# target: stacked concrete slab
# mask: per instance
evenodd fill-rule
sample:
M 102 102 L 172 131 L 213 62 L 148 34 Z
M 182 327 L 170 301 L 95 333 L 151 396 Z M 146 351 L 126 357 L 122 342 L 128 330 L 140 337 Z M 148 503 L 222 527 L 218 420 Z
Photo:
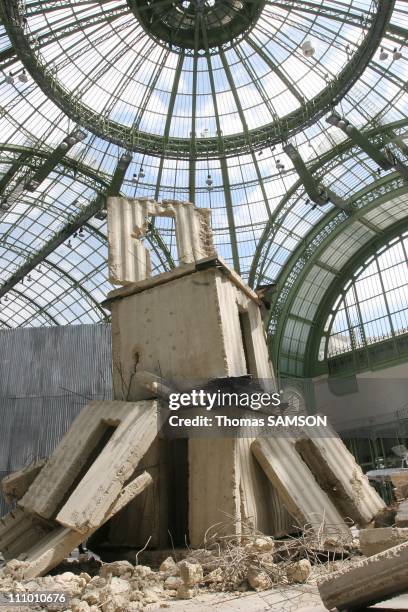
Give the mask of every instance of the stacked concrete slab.
M 258 297 L 218 256 L 202 257 L 213 252 L 208 212 L 181 203 L 111 198 L 108 203 L 110 269 L 114 271 L 114 281 L 125 286 L 110 293 L 106 303 L 112 311 L 114 394 L 116 399 L 140 400 L 154 394 L 155 377 L 171 381 L 178 390 L 189 390 L 211 379 L 247 375 L 262 380 L 265 391 L 275 391 L 274 375 L 269 359 Z M 278 534 L 293 529 L 294 524 L 316 523 L 323 516 L 344 535 L 350 533 L 345 521 L 346 516 L 364 526 L 384 506 L 338 437 L 332 432 L 330 439 L 322 438 L 313 443 L 311 453 L 308 444 L 310 436 L 305 432 L 298 448 L 286 439 L 257 440 L 251 449 L 251 439 L 188 439 L 188 524 L 184 527 L 193 546 L 200 546 L 208 528 L 229 516 L 238 534 L 244 522 L 267 533 Z M 152 545 L 167 545 L 167 522 L 168 492 L 163 484 L 166 480 L 166 440 L 157 440 L 143 460 L 145 465 L 155 465 L 154 479 L 155 505 L 151 497 L 140 498 L 128 508 L 123 531 L 133 522 L 136 534 L 126 534 L 132 546 L 142 545 L 153 534 Z M 131 245 L 145 233 L 148 217 L 161 214 L 175 217 L 180 267 L 152 278 L 138 272 L 135 263 L 130 274 L 127 258 L 133 252 Z M 150 387 L 142 377 L 147 372 L 152 378 Z M 115 533 L 119 533 L 121 516 L 116 518 Z M 335 461 L 341 461 L 346 474 L 342 474 Z M 333 442 L 334 456 L 330 456 L 329 449 Z M 144 513 L 142 522 L 140 518 L 142 506 Z M 264 469 L 256 461 L 253 452 Z
M 385 503 L 373 488 L 350 452 L 332 428 L 320 427 L 305 427 L 291 434 L 287 430 L 277 431 L 273 437 L 258 439 L 252 443 L 252 451 L 269 479 L 279 493 L 285 506 L 300 526 L 310 526 L 318 534 L 325 536 L 331 535 L 340 537 L 343 541 L 350 538 L 349 526 L 354 523 L 361 527 L 368 525 L 385 507 Z
M 10 493 L 10 481 L 14 482 L 13 491 L 18 500 L 16 508 L 0 520 L 0 550 L 6 559 L 15 558 L 21 562 L 18 567 L 19 577 L 29 578 L 43 574 L 63 560 L 71 551 L 151 484 L 153 478 L 147 473 L 137 473 L 138 465 L 157 435 L 157 402 L 150 400 L 135 402 L 99 401 L 89 403 L 81 412 L 54 452 L 32 479 L 34 469 L 29 470 L 30 475 L 18 473 L 6 480 L 5 487 Z
M 267 350 L 265 332 L 262 324 L 258 296 L 232 271 L 219 258 L 213 257 L 174 270 L 112 292 L 107 302 L 112 312 L 114 394 L 117 399 L 127 398 L 137 400 L 146 397 L 146 386 L 141 383 L 136 373 L 146 371 L 172 381 L 179 390 L 190 390 L 198 382 L 220 377 L 239 376 L 250 373 L 255 378 L 265 380 L 265 390 L 274 390 L 274 378 Z M 192 546 L 200 545 L 209 526 L 230 517 L 237 532 L 242 528 L 241 520 L 250 517 L 253 525 L 270 533 L 274 532 L 273 518 L 268 508 L 268 500 L 273 495 L 271 486 L 265 479 L 253 457 L 247 439 L 190 439 L 188 453 L 189 473 L 188 500 L 189 512 L 188 531 Z M 134 545 L 144 543 L 158 525 L 163 525 L 159 530 L 167 540 L 166 516 L 157 506 L 154 510 L 147 504 L 147 513 L 152 519 L 138 535 Z M 146 457 L 144 461 L 157 464 L 165 441 L 158 441 L 154 456 Z M 279 515 L 287 516 L 284 521 L 287 526 L 294 523 L 280 506 Z M 140 511 L 135 501 L 135 526 Z M 242 319 L 247 322 L 247 329 L 242 327 Z

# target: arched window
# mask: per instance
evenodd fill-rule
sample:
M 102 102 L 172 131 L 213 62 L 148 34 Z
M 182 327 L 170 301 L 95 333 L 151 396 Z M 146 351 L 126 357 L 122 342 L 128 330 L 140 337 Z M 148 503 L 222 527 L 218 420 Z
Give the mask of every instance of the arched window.
M 319 360 L 362 348 L 408 332 L 408 302 L 407 298 L 408 272 L 407 268 L 408 232 L 405 232 L 385 245 L 365 261 L 344 284 L 333 304 L 332 310 L 326 321 L 319 351 Z

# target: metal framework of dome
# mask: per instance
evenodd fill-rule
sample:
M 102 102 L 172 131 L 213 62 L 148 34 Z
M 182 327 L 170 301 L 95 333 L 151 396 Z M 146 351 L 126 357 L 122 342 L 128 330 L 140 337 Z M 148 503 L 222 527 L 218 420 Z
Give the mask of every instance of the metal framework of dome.
M 408 49 L 408 11 L 405 3 L 393 0 L 254 0 L 0 0 L 0 259 L 0 325 L 4 327 L 99 322 L 109 318 L 100 304 L 109 289 L 106 271 L 106 222 L 102 211 L 106 194 L 189 200 L 211 209 L 217 251 L 252 285 L 274 284 L 269 330 L 280 371 L 304 376 L 310 347 L 316 345 L 316 317 L 327 315 L 327 297 L 344 269 L 367 257 L 367 250 L 406 230 L 408 187 L 404 172 L 408 164 Z M 169 219 L 159 219 L 148 234 L 156 271 L 170 269 L 176 260 L 174 229 Z M 341 210 L 330 197 L 316 206 L 308 196 L 311 186 L 325 193 L 332 191 L 345 206 Z M 300 156 L 307 175 L 300 174 L 293 150 Z M 346 130 L 348 125 L 355 127 L 362 140 Z M 330 124 L 325 120 L 334 115 L 341 118 Z

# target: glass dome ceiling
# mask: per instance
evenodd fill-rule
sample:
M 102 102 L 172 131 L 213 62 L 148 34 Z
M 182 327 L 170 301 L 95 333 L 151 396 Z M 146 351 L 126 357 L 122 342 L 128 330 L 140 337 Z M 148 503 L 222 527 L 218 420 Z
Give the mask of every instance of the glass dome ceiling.
M 378 164 L 343 132 L 325 121 L 333 107 L 380 148 L 387 146 L 408 166 L 408 52 L 404 46 L 408 32 L 408 10 L 405 2 L 389 0 L 311 1 L 285 0 L 268 1 L 210 0 L 202 3 L 161 0 L 91 0 L 0 0 L 4 23 L 0 28 L 0 137 L 1 325 L 8 326 L 98 322 L 109 316 L 99 304 L 109 290 L 106 266 L 107 253 L 105 220 L 94 217 L 111 185 L 120 156 L 129 150 L 133 157 L 120 188 L 122 194 L 188 200 L 211 209 L 217 251 L 253 285 L 292 278 L 301 254 L 320 234 L 331 235 L 327 227 L 349 228 L 348 217 L 332 204 L 311 207 L 300 176 L 283 147 L 293 143 L 315 180 L 334 191 L 358 210 L 363 198 L 381 204 L 382 215 L 394 209 L 398 194 L 398 221 L 406 216 L 406 183 L 394 169 L 378 172 Z M 176 261 L 173 227 L 161 218 L 149 237 L 156 271 L 167 269 Z M 58 147 L 79 125 L 87 134 L 58 159 L 53 156 Z M 358 244 L 372 239 L 375 223 L 367 211 L 358 236 Z M 47 176 L 34 191 L 26 190 L 27 181 L 51 159 Z M 307 58 L 301 45 L 309 41 L 315 52 Z M 209 173 L 213 182 L 210 190 L 205 182 Z
M 299 1 L 231 0 L 155 0 L 111 0 L 98 2 L 62 1 L 27 2 L 23 11 L 17 0 L 3 1 L 7 31 L 20 57 L 42 89 L 71 117 L 98 135 L 127 148 L 161 152 L 178 158 L 205 157 L 236 153 L 276 143 L 311 122 L 342 97 L 358 78 L 375 51 L 390 16 L 391 0 L 365 1 L 305 3 Z M 308 39 L 313 32 L 314 55 L 306 58 L 301 47 Z

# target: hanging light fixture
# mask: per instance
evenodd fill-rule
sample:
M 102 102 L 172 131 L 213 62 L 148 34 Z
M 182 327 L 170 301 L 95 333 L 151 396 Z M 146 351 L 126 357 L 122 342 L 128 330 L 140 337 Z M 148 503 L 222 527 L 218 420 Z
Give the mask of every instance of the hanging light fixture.
M 132 182 L 134 183 L 138 183 L 138 175 L 135 173 L 134 173 L 132 178 Z
M 27 83 L 29 79 L 27 73 L 25 69 L 23 69 L 21 73 L 18 76 L 19 81 L 23 83 Z
M 82 227 L 80 227 L 79 232 L 79 237 L 81 237 L 81 239 L 84 235 L 84 228 Z
M 5 76 L 5 82 L 8 84 L 13 84 L 14 82 L 14 78 L 12 72 L 9 72 L 9 74 Z
M 211 188 L 213 184 L 213 180 L 212 179 L 211 174 L 208 174 L 206 181 L 206 185 L 210 188 Z
M 67 247 L 68 245 L 68 248 L 72 249 L 72 244 L 71 240 L 68 240 Z
M 313 46 L 311 40 L 307 40 L 303 42 L 301 46 L 302 52 L 305 57 L 311 57 L 313 56 L 315 52 L 315 48 Z
M 118 168 L 124 170 L 126 170 L 129 164 L 132 160 L 132 156 L 130 153 L 126 152 L 127 153 L 123 153 L 120 158 L 118 164 Z
M 139 171 L 138 176 L 139 179 L 143 179 L 145 177 L 145 173 L 143 169 L 143 166 L 141 166 Z
M 403 57 L 401 51 L 396 48 L 394 48 L 393 53 L 393 60 L 398 60 L 402 58 Z
M 380 51 L 380 53 L 379 57 L 380 61 L 384 61 L 388 59 L 388 52 L 382 47 Z
M 283 171 L 285 168 L 284 164 L 280 161 L 280 159 L 279 158 L 276 162 L 276 169 L 279 171 Z

